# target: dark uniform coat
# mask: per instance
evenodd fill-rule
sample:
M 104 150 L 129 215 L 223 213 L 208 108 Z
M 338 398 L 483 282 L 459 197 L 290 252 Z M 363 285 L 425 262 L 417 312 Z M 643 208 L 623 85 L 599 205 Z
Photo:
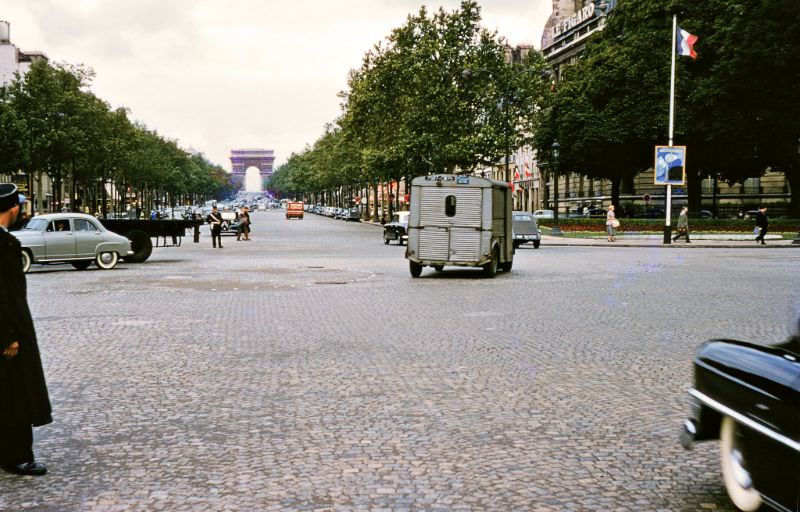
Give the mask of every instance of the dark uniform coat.
M 21 249 L 19 241 L 5 230 L 0 229 L 0 425 L 9 426 L 31 425 L 38 426 L 52 422 L 51 408 L 33 323 L 27 301 L 26 279 L 22 270 Z M 19 351 L 15 358 L 8 359 L 3 356 L 2 351 L 15 341 L 19 342 Z

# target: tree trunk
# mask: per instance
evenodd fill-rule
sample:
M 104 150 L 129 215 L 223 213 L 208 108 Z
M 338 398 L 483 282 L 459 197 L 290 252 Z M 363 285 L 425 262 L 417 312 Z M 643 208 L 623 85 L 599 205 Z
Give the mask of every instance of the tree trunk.
M 621 217 L 623 212 L 619 211 L 620 195 L 620 191 L 622 179 L 618 176 L 611 177 L 611 204 L 614 205 L 615 209 Z
M 702 209 L 702 189 L 701 185 L 702 179 L 702 172 L 687 172 L 686 175 L 687 179 L 688 197 L 688 207 L 690 212 L 697 213 Z
M 800 218 L 800 164 L 795 164 L 797 165 L 788 168 L 785 174 L 787 180 L 789 184 L 790 192 L 790 200 L 788 210 L 788 214 L 790 218 Z

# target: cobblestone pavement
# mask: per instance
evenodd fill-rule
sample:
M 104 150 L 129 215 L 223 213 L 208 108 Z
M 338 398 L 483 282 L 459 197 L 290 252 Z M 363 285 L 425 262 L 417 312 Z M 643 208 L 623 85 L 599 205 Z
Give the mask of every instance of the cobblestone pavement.
M 55 423 L 36 430 L 36 454 L 51 470 L 44 478 L 0 476 L 0 509 L 55 511 L 399 511 L 403 510 L 510 511 L 732 511 L 722 488 L 716 442 L 705 443 L 688 453 L 678 446 L 677 433 L 686 413 L 692 354 L 703 339 L 726 336 L 773 343 L 787 337 L 792 306 L 798 303 L 800 251 L 763 251 L 758 248 L 664 251 L 659 248 L 523 247 L 517 252 L 512 273 L 489 280 L 468 269 L 425 270 L 421 279 L 411 279 L 401 246 L 383 244 L 378 227 L 312 216 L 288 222 L 276 211 L 254 213 L 253 242 L 225 238 L 225 249 L 212 249 L 206 232 L 201 243 L 157 250 L 145 265 L 122 264 L 113 271 L 77 271 L 67 266 L 34 267 L 27 281 L 54 408 Z

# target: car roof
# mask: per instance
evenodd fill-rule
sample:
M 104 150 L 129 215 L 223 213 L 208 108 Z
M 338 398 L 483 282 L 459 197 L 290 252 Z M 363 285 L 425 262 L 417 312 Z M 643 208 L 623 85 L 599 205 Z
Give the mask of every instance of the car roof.
M 50 220 L 59 220 L 68 218 L 75 219 L 80 219 L 99 220 L 94 217 L 86 214 L 65 212 L 66 213 L 53 213 L 49 214 L 37 215 L 31 218 L 31 220 L 35 219 Z

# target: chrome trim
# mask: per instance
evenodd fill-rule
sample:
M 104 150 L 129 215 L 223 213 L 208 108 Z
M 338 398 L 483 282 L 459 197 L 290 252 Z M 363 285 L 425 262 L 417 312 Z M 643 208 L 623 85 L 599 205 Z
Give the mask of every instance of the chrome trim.
M 690 389 L 689 394 L 706 405 L 725 415 L 729 416 L 738 422 L 786 446 L 795 451 L 800 452 L 800 442 L 795 441 L 775 431 L 728 407 L 700 392 L 695 389 Z

